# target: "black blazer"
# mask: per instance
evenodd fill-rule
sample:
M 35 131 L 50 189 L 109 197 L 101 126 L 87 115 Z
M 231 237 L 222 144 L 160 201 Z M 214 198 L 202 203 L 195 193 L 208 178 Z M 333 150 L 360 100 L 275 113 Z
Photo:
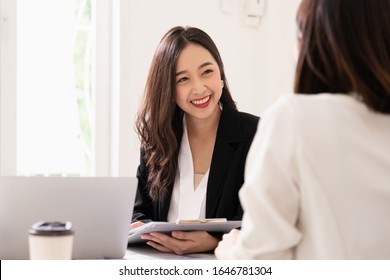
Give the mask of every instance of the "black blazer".
M 207 187 L 206 200 L 206 218 L 226 218 L 229 220 L 241 220 L 243 212 L 239 201 L 238 192 L 244 182 L 244 171 L 247 154 L 257 129 L 259 117 L 250 114 L 239 112 L 225 104 L 223 108 L 218 128 L 214 150 L 211 163 Z M 167 221 L 167 217 L 173 189 L 173 183 L 170 187 L 165 197 L 162 201 L 154 202 L 150 199 L 146 186 L 147 178 L 147 168 L 141 154 L 141 161 L 137 171 L 138 187 L 133 214 L 133 222 L 138 221 L 148 222 L 149 221 Z

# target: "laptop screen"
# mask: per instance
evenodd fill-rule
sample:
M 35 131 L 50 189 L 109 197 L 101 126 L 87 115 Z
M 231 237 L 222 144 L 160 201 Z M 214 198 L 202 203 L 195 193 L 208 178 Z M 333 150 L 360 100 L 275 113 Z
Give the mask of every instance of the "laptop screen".
M 79 259 L 122 258 L 125 254 L 127 246 L 127 240 L 137 186 L 137 178 L 105 177 L 0 177 L 0 259 L 29 259 L 28 240 L 28 232 L 32 225 L 39 221 L 71 221 L 74 234 L 74 238 L 72 259 Z

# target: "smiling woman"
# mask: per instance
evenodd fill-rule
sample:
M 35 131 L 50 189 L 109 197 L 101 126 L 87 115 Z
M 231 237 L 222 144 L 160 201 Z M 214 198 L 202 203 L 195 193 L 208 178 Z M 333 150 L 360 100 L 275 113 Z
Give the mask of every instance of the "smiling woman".
M 238 111 L 230 93 L 221 57 L 215 44 L 205 32 L 197 28 L 177 26 L 168 31 L 159 43 L 152 61 L 143 99 L 137 119 L 137 129 L 141 142 L 141 160 L 137 173 L 139 181 L 136 201 L 134 209 L 132 229 L 137 227 L 148 221 L 167 221 L 174 222 L 178 220 L 212 218 L 226 218 L 230 220 L 241 220 L 242 212 L 238 197 L 238 192 L 242 184 L 246 156 L 257 128 L 259 117 Z M 163 252 L 173 252 L 180 254 L 209 251 L 215 248 L 219 238 L 205 231 L 173 232 L 172 236 L 160 233 L 145 234 L 142 238 L 150 240 L 147 244 Z
M 177 105 L 188 115 L 187 122 L 191 122 L 193 118 L 198 119 L 211 118 L 214 116 L 217 121 L 220 115 L 220 111 L 217 105 L 221 97 L 223 85 L 223 83 L 217 62 L 207 50 L 199 45 L 195 44 L 188 44 L 182 51 L 177 62 L 176 85 L 176 93 L 175 97 Z M 198 109 L 205 109 L 203 110 L 196 110 Z

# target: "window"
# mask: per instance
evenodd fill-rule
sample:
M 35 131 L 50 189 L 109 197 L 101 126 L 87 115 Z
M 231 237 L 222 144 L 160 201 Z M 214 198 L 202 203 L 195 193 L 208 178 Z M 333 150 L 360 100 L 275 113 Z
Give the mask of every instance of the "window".
M 59 1 L 45 0 L 19 0 L 17 6 L 17 111 L 17 175 L 49 175 L 53 174 L 74 175 L 89 175 L 93 173 L 91 169 L 91 134 L 93 109 L 92 102 L 95 93 L 92 85 L 93 81 L 94 55 L 95 51 L 93 17 L 93 1 L 89 0 Z
M 112 2 L 108 0 L 69 0 L 65 1 L 41 0 L 1 0 L 1 81 L 1 108 L 0 169 L 2 175 L 87 176 L 109 175 L 110 171 L 110 140 L 113 134 L 110 124 L 111 116 L 110 98 L 116 93 L 111 91 L 110 79 L 112 66 L 110 58 L 111 52 L 110 30 L 111 8 Z

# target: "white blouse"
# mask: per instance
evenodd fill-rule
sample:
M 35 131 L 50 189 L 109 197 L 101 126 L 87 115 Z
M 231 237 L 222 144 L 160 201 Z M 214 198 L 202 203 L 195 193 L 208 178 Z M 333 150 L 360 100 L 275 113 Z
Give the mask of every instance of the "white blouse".
M 205 218 L 206 200 L 207 185 L 208 181 L 209 169 L 204 175 L 197 186 L 198 187 L 194 187 L 195 182 L 193 160 L 188 138 L 188 136 L 185 119 L 183 122 L 184 127 L 178 161 L 178 171 L 175 180 L 168 215 L 168 222 L 176 222 L 177 220 L 192 219 L 201 219 Z
M 231 258 L 240 259 L 390 259 L 390 115 L 376 113 L 369 109 L 361 102 L 350 96 L 334 94 L 320 94 L 316 95 L 293 95 L 281 99 L 263 115 L 247 158 L 245 174 L 245 182 L 239 193 L 244 213 L 241 233 L 231 253 Z

